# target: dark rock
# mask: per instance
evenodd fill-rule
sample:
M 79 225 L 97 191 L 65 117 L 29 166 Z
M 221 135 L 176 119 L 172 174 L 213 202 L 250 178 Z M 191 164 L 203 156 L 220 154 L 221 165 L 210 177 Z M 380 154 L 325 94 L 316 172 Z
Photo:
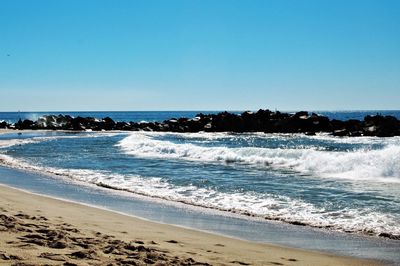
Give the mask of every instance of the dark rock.
M 332 126 L 331 125 L 328 117 L 317 115 L 319 114 L 312 113 L 312 114 L 308 119 L 311 123 L 313 133 L 314 132 L 329 132 L 332 130 Z
M 132 124 L 125 122 L 116 122 L 115 126 L 115 130 L 126 130 L 128 131 L 133 129 Z
M 395 118 L 396 117 L 390 116 L 385 116 L 377 115 L 375 116 L 366 116 L 364 119 L 364 131 L 365 135 L 369 135 L 383 137 L 389 137 L 396 136 L 400 135 L 400 121 Z
M 102 120 L 104 124 L 103 125 L 102 129 L 107 130 L 111 130 L 115 129 L 115 127 L 116 123 L 109 117 L 105 117 L 107 118 L 103 118 L 103 120 Z
M 296 113 L 291 117 L 295 118 L 302 119 L 307 119 L 308 117 L 308 112 L 304 111 L 301 111 Z
M 222 132 L 244 132 L 244 124 L 243 119 L 242 117 L 235 114 L 230 113 L 226 112 L 223 112 L 213 116 L 212 123 L 211 131 Z
M 15 129 L 23 130 L 24 129 L 31 129 L 35 127 L 35 123 L 33 121 L 26 119 L 22 121 L 20 118 L 19 120 L 16 124 L 15 122 Z
M 348 130 L 346 129 L 337 129 L 339 130 L 334 130 L 333 135 L 336 136 L 348 136 L 349 134 Z
M 173 118 L 160 122 L 116 122 L 108 116 L 100 120 L 93 117 L 79 117 L 73 118 L 67 115 L 46 115 L 40 118 L 36 121 L 24 120 L 20 120 L 12 126 L 3 121 L 0 124 L 0 128 L 8 127 L 18 129 L 53 129 L 74 130 L 78 131 L 87 130 L 101 131 L 106 130 L 152 131 L 171 132 L 197 132 L 201 131 L 212 132 L 254 132 L 277 133 L 304 133 L 308 135 L 313 135 L 318 132 L 327 132 L 337 136 L 371 136 L 388 137 L 400 135 L 400 121 L 396 118 L 392 116 L 383 116 L 378 114 L 374 116 L 366 116 L 363 121 L 352 119 L 345 121 L 335 120 L 331 120 L 327 117 L 313 113 L 311 115 L 307 112 L 303 111 L 292 114 L 260 109 L 256 112 L 246 111 L 239 115 L 227 112 L 206 115 L 199 112 L 193 119 L 185 118 Z
M 345 129 L 345 122 L 340 120 L 334 119 L 330 121 L 331 126 L 332 130 L 333 131 Z
M 10 127 L 10 123 L 9 125 L 6 121 L 0 121 L 0 128 L 6 128 Z
M 70 125 L 70 129 L 74 130 L 78 130 L 80 131 L 84 130 L 88 128 L 89 129 L 91 124 L 94 124 L 95 120 L 94 118 L 84 118 L 79 116 L 77 117 L 72 119 Z
M 57 116 L 55 115 L 46 115 L 39 118 L 36 122 L 37 127 L 40 129 L 62 129 L 66 124 L 70 122 L 71 118 L 70 116 L 65 116 L 61 114 Z
M 351 120 L 348 120 L 344 122 L 345 124 L 346 129 L 348 129 L 350 131 L 358 131 L 362 130 L 362 125 L 361 121 L 353 119 L 349 119 Z

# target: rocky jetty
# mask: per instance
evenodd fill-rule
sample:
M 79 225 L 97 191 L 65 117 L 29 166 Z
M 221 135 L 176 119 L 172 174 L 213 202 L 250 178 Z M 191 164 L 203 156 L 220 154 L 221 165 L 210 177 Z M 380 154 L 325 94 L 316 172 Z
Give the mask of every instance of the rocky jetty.
M 20 120 L 14 124 L 9 124 L 4 121 L 0 122 L 0 128 L 29 129 L 71 130 L 80 131 L 88 130 L 99 131 L 117 130 L 132 131 L 139 131 L 186 132 L 238 132 L 236 133 L 249 132 L 282 133 L 302 133 L 310 135 L 320 132 L 326 132 L 336 136 L 374 136 L 385 137 L 400 136 L 400 120 L 392 116 L 383 116 L 378 114 L 373 116 L 368 115 L 362 121 L 353 119 L 343 121 L 334 119 L 330 120 L 328 117 L 304 111 L 291 114 L 259 109 L 261 110 L 254 112 L 247 111 L 240 114 L 236 114 L 227 112 L 223 112 L 216 114 L 204 114 L 200 113 L 193 118 L 181 118 L 177 119 L 173 118 L 160 122 L 119 122 L 115 121 L 109 117 L 99 119 L 92 117 L 72 117 L 68 115 L 47 115 L 40 117 L 37 121 L 25 120 Z

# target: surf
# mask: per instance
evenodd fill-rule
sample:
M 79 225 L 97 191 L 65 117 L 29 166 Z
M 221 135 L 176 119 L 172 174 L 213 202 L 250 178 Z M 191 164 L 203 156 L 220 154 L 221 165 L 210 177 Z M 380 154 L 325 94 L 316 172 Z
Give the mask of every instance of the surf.
M 211 163 L 242 164 L 252 166 L 272 168 L 278 170 L 288 170 L 307 175 L 326 178 L 339 178 L 351 180 L 363 180 L 379 182 L 400 183 L 400 140 L 392 141 L 377 149 L 365 146 L 345 151 L 330 151 L 316 146 L 300 146 L 296 148 L 243 147 L 238 148 L 226 146 L 201 146 L 195 143 L 175 143 L 171 141 L 156 139 L 162 133 L 134 133 L 121 140 L 117 145 L 124 152 L 132 156 L 149 158 L 191 160 Z M 198 139 L 202 137 L 201 134 L 192 135 L 187 134 L 189 140 L 195 137 Z M 202 140 L 210 142 L 209 134 L 205 134 Z M 337 138 L 330 138 L 337 142 Z M 258 133 L 254 138 L 260 137 Z M 218 137 L 227 137 L 223 135 Z

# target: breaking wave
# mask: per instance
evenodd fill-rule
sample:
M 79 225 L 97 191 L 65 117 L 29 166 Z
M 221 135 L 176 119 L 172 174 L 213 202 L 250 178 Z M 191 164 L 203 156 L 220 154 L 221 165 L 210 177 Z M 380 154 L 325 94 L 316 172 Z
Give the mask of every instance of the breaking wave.
M 128 136 L 120 141 L 117 145 L 127 154 L 139 157 L 146 157 L 168 159 L 176 159 L 193 160 L 212 163 L 216 162 L 245 164 L 271 168 L 295 171 L 303 174 L 321 177 L 336 178 L 340 178 L 352 180 L 365 180 L 381 182 L 389 182 L 400 183 L 400 143 L 397 139 L 377 149 L 363 147 L 358 149 L 345 151 L 332 151 L 322 150 L 315 147 L 283 148 L 243 147 L 236 148 L 232 147 L 220 146 L 205 147 L 191 143 L 175 143 L 171 141 L 155 139 L 155 135 L 147 133 L 136 133 Z
M 23 139 L 12 139 L 14 138 L 7 139 L 0 139 L 0 148 L 8 148 L 13 146 L 30 144 L 37 143 L 45 141 L 50 141 L 60 139 L 82 138 L 92 138 L 105 137 L 110 136 L 121 135 L 121 133 L 99 133 L 95 132 L 97 133 L 81 133 L 74 135 L 62 135 L 48 136 L 34 137 Z
M 0 140 L 0 148 L 8 148 L 17 145 L 23 145 L 32 143 L 36 143 L 40 141 L 33 139 L 12 139 L 10 140 L 6 139 L 8 140 Z
M 397 223 L 397 218 L 393 215 L 382 213 L 369 209 L 356 209 L 346 208 L 341 210 L 329 211 L 304 201 L 284 196 L 265 193 L 247 192 L 224 193 L 210 188 L 200 188 L 192 185 L 186 186 L 175 186 L 158 177 L 143 177 L 136 175 L 122 175 L 109 172 L 84 169 L 66 169 L 40 166 L 31 164 L 27 161 L 13 158 L 7 155 L 0 154 L 0 163 L 11 168 L 21 169 L 59 176 L 116 190 L 122 190 L 145 196 L 207 208 L 250 216 L 259 217 L 271 220 L 277 220 L 286 222 L 349 232 L 358 232 L 378 235 L 383 233 L 395 236 L 400 235 L 400 228 Z
M 324 135 L 314 136 L 275 134 L 257 134 L 201 133 L 190 134 L 142 132 L 128 133 L 87 133 L 73 135 L 45 135 L 24 139 L 14 139 L 0 140 L 0 164 L 8 167 L 38 172 L 117 190 L 122 190 L 145 196 L 238 214 L 343 231 L 400 237 L 399 214 L 395 209 L 398 203 L 396 193 L 400 180 L 400 138 L 336 138 Z M 314 177 L 313 182 L 320 182 L 320 177 L 329 178 L 336 178 L 333 183 L 338 185 L 337 189 L 345 195 L 350 195 L 340 187 L 343 182 L 336 179 L 356 180 L 365 180 L 374 188 L 383 186 L 382 182 L 388 183 L 381 194 L 371 194 L 371 203 L 363 204 L 363 199 L 343 204 L 338 201 L 334 207 L 319 196 L 315 198 L 297 196 L 293 193 L 276 193 L 285 188 L 284 180 L 276 179 L 274 188 L 247 189 L 245 185 L 227 188 L 192 182 L 190 178 L 199 176 L 189 174 L 183 183 L 162 175 L 164 170 L 151 168 L 144 172 L 138 171 L 123 171 L 118 167 L 137 167 L 142 158 L 207 162 L 214 165 L 224 164 L 241 165 L 240 170 L 221 166 L 222 171 L 241 171 L 245 174 L 247 168 L 266 169 L 284 174 L 288 171 Z M 39 157 L 54 145 L 64 147 L 61 158 L 74 159 L 75 165 L 68 164 L 68 160 L 53 167 L 47 165 L 53 157 L 37 160 L 24 154 L 25 148 L 7 150 L 16 145 L 24 145 L 66 138 L 89 138 L 72 149 L 70 141 L 51 142 L 40 144 L 33 149 Z M 94 137 L 105 137 L 122 135 L 105 141 Z M 191 165 L 186 163 L 181 167 L 189 167 L 184 171 L 191 171 Z M 107 163 L 113 160 L 121 160 L 117 164 Z M 98 168 L 95 163 L 111 167 Z M 382 200 L 379 206 L 374 204 L 374 200 Z M 87 153 L 87 147 L 91 147 L 93 153 Z M 93 169 L 83 169 L 92 163 Z M 317 196 L 320 192 L 319 187 L 315 187 Z M 229 182 L 235 182 L 234 174 Z M 254 171 L 262 172 L 259 177 L 263 178 L 264 171 Z M 141 158 L 135 161 L 132 156 Z M 298 183 L 307 187 L 307 183 Z M 79 152 L 83 157 L 76 157 Z M 321 184 L 325 187 L 325 179 Z M 392 192 L 389 187 L 396 188 Z M 144 176 L 147 172 L 151 177 Z M 352 186 L 349 191 L 356 189 Z

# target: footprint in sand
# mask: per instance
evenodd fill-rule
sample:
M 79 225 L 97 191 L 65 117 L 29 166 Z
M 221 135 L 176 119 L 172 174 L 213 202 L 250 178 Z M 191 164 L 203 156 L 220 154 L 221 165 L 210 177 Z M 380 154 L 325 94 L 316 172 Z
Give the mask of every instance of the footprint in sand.
M 284 264 L 277 262 L 269 262 L 270 264 L 275 265 L 284 265 Z
M 44 252 L 46 253 L 42 253 L 38 256 L 41 258 L 44 258 L 55 261 L 66 261 L 65 257 L 63 255 L 59 254 Z
M 231 263 L 242 265 L 250 265 L 250 263 L 243 262 L 239 261 L 231 261 Z
M 297 259 L 292 258 L 286 259 L 288 258 L 281 257 L 281 259 L 293 262 L 298 261 Z

